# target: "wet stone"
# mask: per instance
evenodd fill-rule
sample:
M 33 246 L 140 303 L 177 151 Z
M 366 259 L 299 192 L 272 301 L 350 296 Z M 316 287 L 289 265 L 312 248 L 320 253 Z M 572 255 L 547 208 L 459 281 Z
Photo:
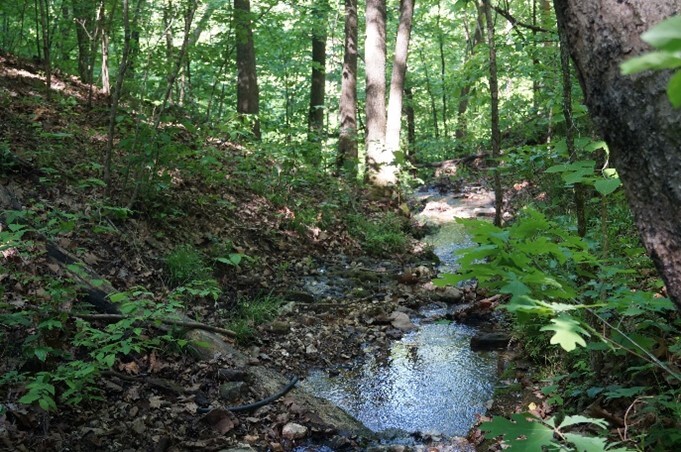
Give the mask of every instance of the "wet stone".
M 243 381 L 232 381 L 221 384 L 219 390 L 220 398 L 227 402 L 233 402 L 240 398 L 241 395 L 245 393 L 246 385 Z

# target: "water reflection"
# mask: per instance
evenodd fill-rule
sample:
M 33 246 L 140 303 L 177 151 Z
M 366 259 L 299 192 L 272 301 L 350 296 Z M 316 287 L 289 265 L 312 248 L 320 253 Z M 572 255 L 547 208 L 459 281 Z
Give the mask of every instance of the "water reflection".
M 472 425 L 476 415 L 485 411 L 485 404 L 492 396 L 496 370 L 496 356 L 492 353 L 484 354 L 471 352 L 469 345 L 470 338 L 475 332 L 474 328 L 455 324 L 425 324 L 417 331 L 407 335 L 400 341 L 394 343 L 387 361 L 382 362 L 369 352 L 368 359 L 360 366 L 332 378 L 327 377 L 321 372 L 313 372 L 303 384 L 317 395 L 329 399 L 363 422 L 368 428 L 377 431 L 395 428 L 410 432 L 439 432 L 450 436 L 465 435 Z

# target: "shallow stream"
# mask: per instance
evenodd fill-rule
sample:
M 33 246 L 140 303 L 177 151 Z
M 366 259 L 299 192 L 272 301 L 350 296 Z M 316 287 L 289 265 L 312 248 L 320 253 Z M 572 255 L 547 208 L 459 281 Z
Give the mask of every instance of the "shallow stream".
M 477 353 L 470 350 L 470 339 L 477 332 L 474 327 L 448 322 L 429 320 L 438 317 L 438 312 L 421 312 L 419 318 L 412 318 L 419 328 L 393 343 L 386 359 L 379 359 L 368 343 L 365 350 L 367 358 L 353 367 L 331 376 L 323 371 L 313 371 L 303 383 L 308 390 L 337 404 L 391 443 L 414 444 L 414 433 L 452 437 L 466 435 L 479 414 L 483 414 L 492 396 L 497 374 L 497 354 L 493 352 Z M 475 194 L 471 203 L 460 197 L 441 195 L 431 190 L 420 194 L 424 209 L 420 216 L 430 223 L 440 226 L 437 232 L 426 239 L 433 247 L 441 262 L 440 272 L 454 272 L 458 267 L 455 250 L 468 247 L 472 244 L 461 225 L 454 222 L 456 217 L 475 217 L 488 210 L 490 197 L 487 192 Z

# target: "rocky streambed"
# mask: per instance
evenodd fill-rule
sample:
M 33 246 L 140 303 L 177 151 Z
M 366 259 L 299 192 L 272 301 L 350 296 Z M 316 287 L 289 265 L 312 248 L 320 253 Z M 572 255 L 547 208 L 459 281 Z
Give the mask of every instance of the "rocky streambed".
M 437 288 L 430 282 L 439 271 L 452 271 L 456 268 L 455 249 L 470 246 L 470 242 L 454 218 L 489 215 L 492 196 L 483 190 L 473 191 L 471 195 L 442 195 L 431 190 L 417 194 L 417 200 L 425 207 L 416 219 L 438 226 L 437 232 L 427 238 L 441 262 L 441 268 L 428 261 L 417 262 L 407 267 L 368 258 L 354 260 L 341 256 L 334 262 L 311 262 L 302 277 L 300 290 L 291 292 L 287 298 L 296 300 L 285 306 L 279 319 L 263 327 L 261 343 L 251 349 L 251 362 L 273 365 L 282 372 L 299 375 L 302 381 L 295 391 L 308 393 L 327 401 L 351 415 L 352 422 L 342 419 L 323 435 L 307 434 L 296 443 L 299 451 L 334 450 L 339 448 L 389 450 L 422 450 L 426 445 L 433 450 L 473 450 L 474 446 L 463 438 L 491 402 L 500 359 L 494 351 L 473 352 L 470 343 L 480 341 L 480 314 L 474 286 Z M 501 337 L 497 344 L 503 346 L 507 338 Z M 328 436 L 330 430 L 341 434 Z M 358 432 L 357 425 L 367 429 Z

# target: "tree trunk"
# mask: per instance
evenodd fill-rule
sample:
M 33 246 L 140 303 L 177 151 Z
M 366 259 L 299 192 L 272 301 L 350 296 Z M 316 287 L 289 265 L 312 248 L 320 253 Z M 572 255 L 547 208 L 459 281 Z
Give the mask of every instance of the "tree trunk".
M 366 0 L 366 30 L 365 53 L 366 79 L 366 121 L 367 125 L 366 146 L 366 153 L 367 181 L 372 185 L 379 187 L 385 187 L 395 185 L 397 181 L 397 173 L 392 154 L 385 149 L 386 123 L 386 103 L 385 99 L 386 91 L 385 74 L 386 52 L 386 9 L 385 0 Z
M 91 42 L 94 38 L 95 30 L 95 24 L 96 4 L 89 0 L 72 0 L 72 6 L 76 31 L 76 35 L 78 51 L 78 72 L 82 82 L 88 84 L 92 82 L 89 67 L 91 57 Z
M 560 56 L 562 77 L 563 93 L 562 106 L 566 127 L 566 145 L 570 161 L 573 162 L 577 160 L 575 145 L 575 126 L 572 114 L 572 83 L 569 52 L 565 36 L 561 34 L 560 45 Z M 579 237 L 585 237 L 587 230 L 585 208 L 585 188 L 583 184 L 577 183 L 574 187 L 574 194 L 575 212 L 577 220 L 577 229 Z
M 357 69 L 358 51 L 357 47 L 358 27 L 357 0 L 345 0 L 345 24 L 344 57 L 341 86 L 340 109 L 340 133 L 337 166 L 339 170 L 345 170 L 351 178 L 357 174 L 358 157 L 357 132 Z
M 455 133 L 455 137 L 458 139 L 462 139 L 466 136 L 467 130 L 466 113 L 468 108 L 472 81 L 461 88 L 457 112 L 457 125 Z M 468 48 L 469 52 L 469 59 L 472 57 L 478 44 L 482 42 L 484 38 L 484 7 L 481 3 L 477 3 L 476 11 L 477 9 L 475 29 L 472 38 L 469 38 Z
M 432 119 L 433 121 L 434 135 L 437 139 L 439 137 L 438 116 L 437 112 L 435 96 L 433 91 L 432 86 L 430 75 L 427 62 L 421 49 L 419 52 L 422 64 L 423 64 L 426 83 L 426 90 L 428 93 L 430 101 Z
M 324 127 L 324 113 L 325 93 L 326 71 L 326 54 L 327 26 L 326 19 L 328 11 L 328 0 L 318 0 L 315 5 L 313 12 L 316 18 L 316 22 L 312 34 L 312 63 L 309 110 L 308 119 L 308 142 L 318 144 L 312 151 L 311 160 L 316 167 L 321 163 L 321 149 Z
M 51 55 L 50 51 L 51 43 L 49 27 L 49 4 L 48 0 L 38 0 L 40 12 L 41 32 L 43 51 L 43 61 L 46 78 L 46 97 L 48 101 L 51 99 L 51 82 L 52 74 Z
M 448 135 L 448 126 L 447 122 L 448 112 L 447 94 L 446 79 L 445 75 L 446 71 L 446 60 L 444 52 L 445 42 L 445 37 L 440 23 L 441 17 L 441 2 L 438 0 L 437 7 L 438 11 L 437 15 L 436 24 L 438 35 L 437 39 L 440 59 L 440 77 L 441 91 L 442 113 L 442 119 L 443 135 L 446 139 Z
M 397 36 L 395 50 L 387 115 L 386 144 L 386 148 L 387 152 L 393 154 L 399 150 L 400 144 L 401 121 L 402 113 L 403 96 L 407 66 L 408 49 L 412 24 L 412 20 L 414 8 L 414 0 L 401 0 L 400 5 L 400 19 Z
M 489 83 L 491 99 L 491 148 L 495 166 L 494 171 L 495 212 L 494 224 L 501 227 L 502 217 L 501 219 L 503 200 L 503 195 L 500 176 L 500 137 L 499 114 L 498 84 L 496 58 L 494 21 L 492 16 L 491 5 L 491 0 L 484 0 L 484 9 L 487 25 L 488 42 L 489 52 Z
M 560 33 L 566 36 L 590 113 L 609 146 L 611 159 L 621 178 L 643 242 L 666 283 L 668 294 L 681 310 L 681 155 L 678 151 L 681 147 L 681 110 L 674 110 L 666 96 L 666 86 L 670 76 L 669 71 L 657 72 L 648 71 L 632 76 L 621 76 L 619 64 L 625 59 L 650 49 L 640 38 L 640 34 L 667 17 L 681 13 L 681 2 L 657 0 L 605 0 L 593 1 L 571 0 L 554 0 Z
M 411 87 L 408 83 L 405 87 L 405 97 L 406 101 L 403 109 L 407 124 L 407 131 L 408 153 L 413 150 L 414 145 L 416 140 L 415 123 L 415 117 L 414 102 L 413 91 Z
M 233 15 L 236 44 L 237 88 L 237 113 L 241 115 L 249 115 L 248 122 L 250 120 L 252 136 L 259 141 L 261 137 L 259 114 L 259 92 L 256 68 L 256 58 L 253 37 L 250 7 L 250 0 L 234 0 Z

